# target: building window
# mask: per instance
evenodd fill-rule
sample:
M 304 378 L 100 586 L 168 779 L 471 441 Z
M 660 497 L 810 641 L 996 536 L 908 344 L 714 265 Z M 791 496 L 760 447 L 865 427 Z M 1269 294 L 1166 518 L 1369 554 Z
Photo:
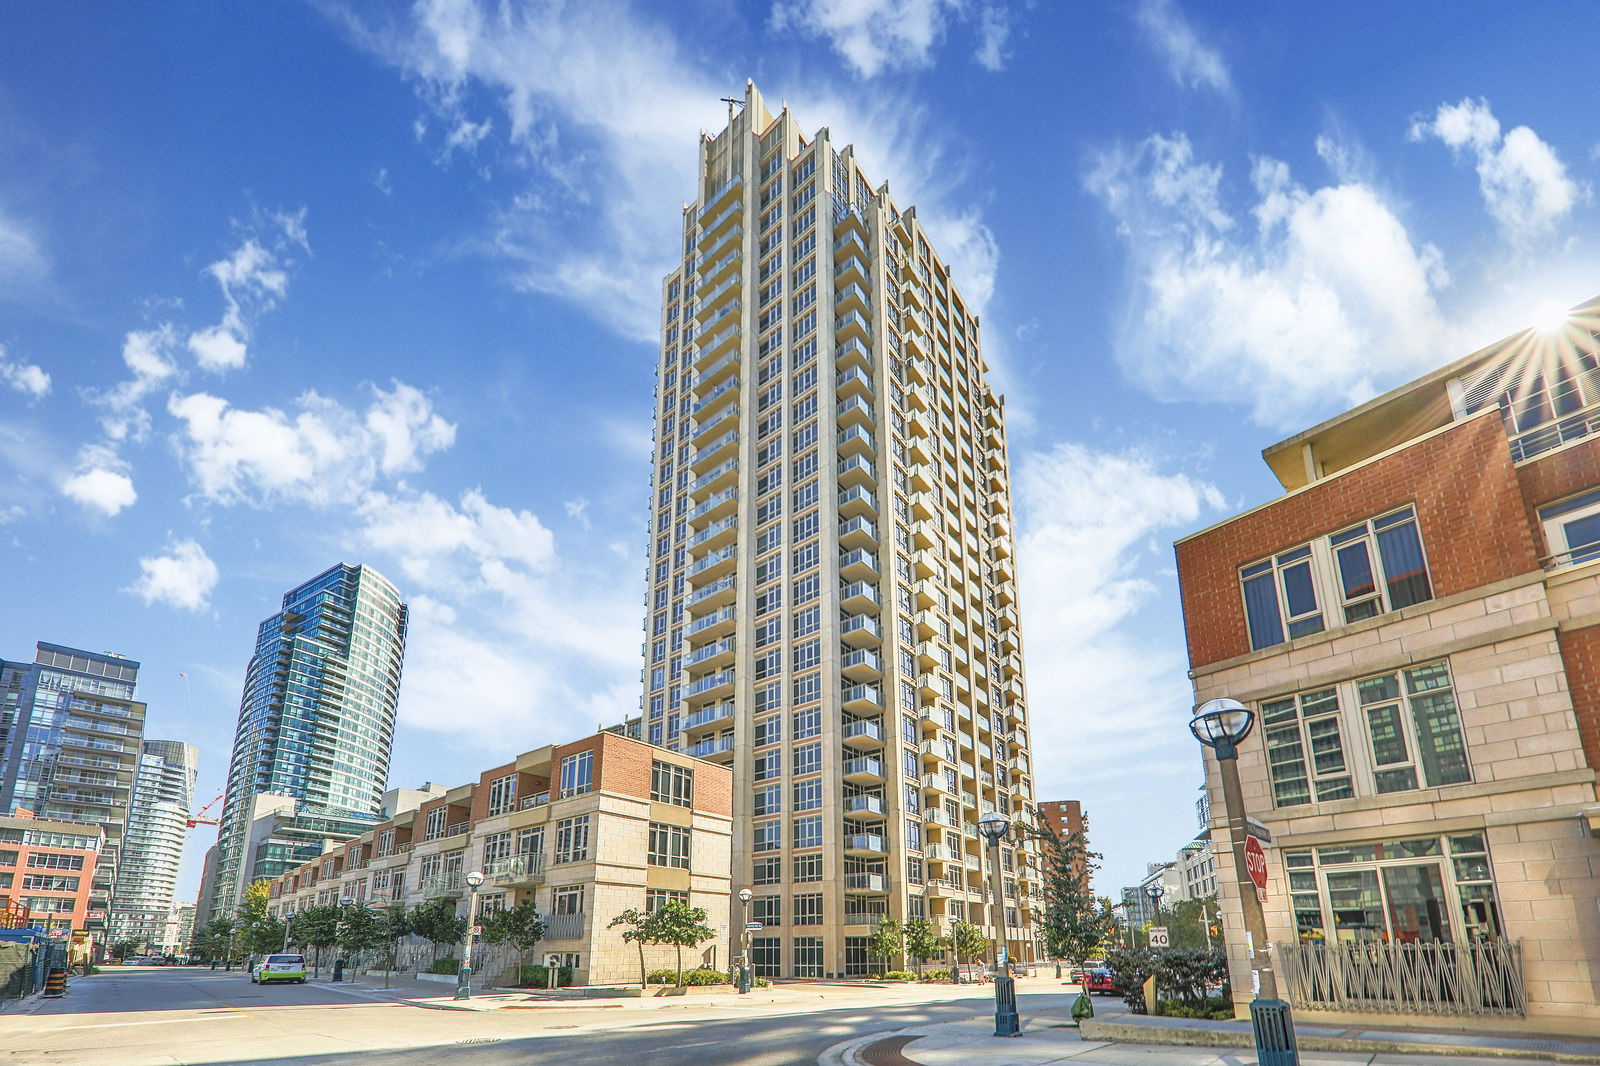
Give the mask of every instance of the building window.
M 782 750 L 774 750 L 769 752 L 756 755 L 754 759 L 753 777 L 755 781 L 762 781 L 781 776 L 782 770 Z
M 753 731 L 753 746 L 761 747 L 782 742 L 782 716 L 770 716 L 755 721 Z
M 564 798 L 589 792 L 592 788 L 593 751 L 590 750 L 566 757 L 562 760 L 560 772 L 560 789 L 558 798 Z
M 484 838 L 483 849 L 483 860 L 486 865 L 510 858 L 512 854 L 512 835 L 510 831 L 488 835 Z
M 782 821 L 773 821 L 764 823 L 756 823 L 753 830 L 753 851 L 758 852 L 774 851 L 781 849 Z
M 491 816 L 503 814 L 515 809 L 517 797 L 517 776 L 512 774 L 490 781 L 487 814 Z
M 1541 508 L 1538 513 L 1545 534 L 1552 564 L 1578 564 L 1600 557 L 1600 488 Z
M 1274 803 L 1280 808 L 1324 801 L 1458 784 L 1472 780 L 1466 747 L 1447 662 L 1439 661 L 1260 704 Z M 1365 753 L 1348 742 L 1348 738 L 1366 737 Z
M 795 776 L 820 772 L 822 768 L 822 752 L 820 743 L 813 743 L 794 748 L 793 769 Z
M 822 820 L 820 816 L 803 817 L 794 819 L 792 848 L 799 849 L 822 846 Z
M 793 896 L 793 913 L 792 924 L 796 926 L 823 925 L 823 896 L 819 894 L 805 894 Z
M 379 831 L 376 854 L 379 857 L 385 857 L 392 853 L 395 840 L 395 829 L 389 828 Z
M 649 828 L 649 846 L 647 861 L 649 865 L 688 869 L 690 865 L 690 830 L 686 827 L 651 822 Z
M 652 800 L 687 807 L 692 807 L 692 786 L 693 772 L 691 768 L 655 761 L 652 766 Z
M 758 860 L 753 865 L 752 884 L 757 885 L 765 885 L 782 883 L 782 859 L 774 857 Z
M 544 825 L 527 829 L 519 830 L 517 834 L 517 854 L 525 856 L 542 856 L 544 847 Z
M 441 806 L 428 812 L 426 819 L 425 839 L 430 840 L 436 839 L 445 835 L 448 813 L 447 807 Z M 332 871 L 326 871 L 324 876 L 328 875 Z
M 758 921 L 768 928 L 781 926 L 782 922 L 782 897 L 776 895 L 754 896 L 751 902 L 751 916 L 753 921 Z
M 589 854 L 589 815 L 585 815 L 561 820 L 557 823 L 553 862 L 557 864 L 583 861 L 587 859 Z
M 822 857 L 819 853 L 793 857 L 794 875 L 792 879 L 795 883 L 820 882 L 823 876 L 822 869 Z
M 812 779 L 796 783 L 793 787 L 794 798 L 793 811 L 798 812 L 816 809 L 822 806 L 823 785 L 821 779 Z
M 584 913 L 583 898 L 583 886 L 579 885 L 556 887 L 552 892 L 552 913 L 557 915 L 578 914 Z
M 756 815 L 772 815 L 782 813 L 782 790 L 780 785 L 776 784 L 755 789 L 753 793 L 753 808 L 752 813 Z
M 781 977 L 781 939 L 777 937 L 756 937 L 751 939 L 751 964 L 755 976 L 770 977 Z
M 1348 624 L 1432 599 L 1432 588 L 1414 508 L 1406 507 L 1240 569 L 1240 576 L 1251 647 L 1258 650 L 1322 631 L 1330 625 Z
M 793 939 L 794 951 L 794 968 L 795 976 L 801 978 L 821 978 L 824 974 L 824 949 L 822 937 L 798 937 Z
M 646 913 L 652 913 L 662 905 L 670 901 L 677 901 L 687 904 L 689 900 L 689 894 L 684 891 L 679 891 L 655 889 L 647 889 L 645 899 L 645 907 Z
M 1300 941 L 1314 943 L 1372 940 L 1405 943 L 1428 941 L 1472 942 L 1504 935 L 1483 833 L 1473 833 L 1373 843 L 1338 845 L 1284 852 L 1292 908 Z
M 820 735 L 821 731 L 821 709 L 816 706 L 794 711 L 793 717 L 794 729 L 793 734 L 796 741 Z M 815 674 L 809 680 L 820 683 L 820 678 Z M 799 684 L 797 681 L 797 697 Z
M 870 973 L 871 968 L 870 947 L 870 937 L 845 937 L 844 941 L 845 955 L 845 976 L 864 976 Z

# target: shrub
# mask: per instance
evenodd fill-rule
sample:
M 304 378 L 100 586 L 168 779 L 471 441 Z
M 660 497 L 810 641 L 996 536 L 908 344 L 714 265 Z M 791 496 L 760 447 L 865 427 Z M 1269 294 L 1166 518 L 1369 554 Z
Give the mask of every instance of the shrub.
M 1230 998 L 1219 996 L 1213 996 L 1198 1004 L 1190 1004 L 1177 999 L 1164 999 L 1159 1001 L 1158 1010 L 1161 1015 L 1170 1017 L 1215 1020 L 1231 1020 L 1234 1016 L 1234 1010 Z
M 460 961 L 452 956 L 433 960 L 423 972 L 434 974 L 454 975 L 459 973 Z
M 542 988 L 549 988 L 549 969 L 541 964 L 526 964 L 521 966 L 518 981 L 519 987 Z M 557 984 L 563 987 L 570 985 L 572 981 L 572 971 L 571 967 L 561 966 L 557 973 Z
M 919 978 L 914 972 L 900 970 L 902 971 L 888 971 L 881 975 L 879 979 L 893 981 L 915 981 Z
M 683 982 L 685 986 L 705 986 L 731 983 L 727 972 L 703 967 L 683 971 Z M 677 970 L 670 968 L 651 970 L 647 975 L 647 983 L 652 984 L 674 985 L 677 981 Z M 763 980 L 757 977 L 756 981 Z
M 919 980 L 923 982 L 947 982 L 951 980 L 951 970 L 948 968 L 936 969 L 925 970 L 920 977 Z
M 1158 951 L 1143 949 L 1116 949 L 1107 953 L 1106 964 L 1112 971 L 1114 987 L 1135 1015 L 1149 1013 L 1143 992 L 1144 982 L 1154 974 L 1159 990 L 1174 994 L 1172 1000 L 1160 1000 L 1156 1006 L 1159 1013 L 1171 1013 L 1167 1005 L 1182 1006 L 1195 1013 L 1172 1014 L 1179 1017 L 1209 1017 L 1211 1011 L 1223 1009 L 1227 1002 L 1226 993 L 1220 1000 L 1223 1006 L 1211 1006 L 1220 999 L 1209 996 L 1210 988 L 1220 985 L 1226 990 L 1228 973 L 1225 954 L 1219 949 L 1166 949 Z
M 753 987 L 760 988 L 767 988 L 771 986 L 771 980 L 762 976 L 755 976 L 752 980 Z

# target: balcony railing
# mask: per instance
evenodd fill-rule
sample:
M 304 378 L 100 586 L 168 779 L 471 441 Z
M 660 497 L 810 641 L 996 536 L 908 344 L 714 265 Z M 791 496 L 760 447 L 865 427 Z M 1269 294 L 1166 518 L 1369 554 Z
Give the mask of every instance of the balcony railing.
M 523 883 L 542 882 L 544 877 L 544 856 L 540 854 L 523 854 L 485 864 L 483 873 L 493 883 L 506 885 Z
M 521 802 L 520 809 L 526 810 L 549 804 L 549 792 L 547 791 L 526 797 Z

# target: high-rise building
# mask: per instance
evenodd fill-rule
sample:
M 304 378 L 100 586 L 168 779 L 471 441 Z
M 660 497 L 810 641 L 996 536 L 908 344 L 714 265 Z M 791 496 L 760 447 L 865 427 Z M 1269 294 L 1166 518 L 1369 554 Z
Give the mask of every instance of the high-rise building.
M 1075 857 L 1073 864 L 1079 877 L 1086 878 L 1090 876 L 1088 857 L 1089 843 L 1087 834 L 1089 822 L 1082 809 L 1081 801 L 1073 800 L 1058 801 L 1042 801 L 1036 804 L 1039 821 L 1059 838 L 1064 841 L 1076 834 L 1081 835 L 1084 852 Z
M 319 854 L 325 840 L 347 840 L 372 827 L 379 814 L 388 771 L 407 627 L 407 609 L 394 585 L 369 567 L 339 564 L 285 594 L 281 610 L 261 623 L 245 682 L 216 847 L 208 854 L 197 923 L 231 912 L 249 882 L 277 876 Z
M 807 977 L 868 972 L 868 935 L 880 917 L 1003 921 L 1014 958 L 1033 956 L 1031 913 L 1039 897 L 1035 848 L 1007 842 L 1002 853 L 1004 904 L 989 899 L 988 854 L 975 825 L 992 808 L 1016 818 L 1034 818 L 1013 566 L 1003 402 L 988 386 L 977 321 L 912 208 L 902 209 L 824 129 L 808 139 L 787 110 L 773 117 L 752 85 L 721 134 L 701 138 L 699 196 L 683 213 L 682 264 L 664 280 L 650 531 L 642 728 L 647 740 L 734 768 L 736 885 L 755 891 L 752 916 L 767 925 L 751 942 L 758 974 Z
M 146 705 L 134 699 L 139 663 L 115 654 L 101 654 L 40 642 L 33 663 L 0 662 L 0 814 L 24 814 L 41 819 L 97 824 L 104 829 L 104 842 L 94 866 L 84 913 L 84 927 L 96 942 L 103 943 L 123 846 L 131 797 L 140 762 Z
M 171 913 L 187 834 L 187 823 L 198 767 L 198 748 L 180 741 L 148 740 L 143 743 L 143 753 L 133 793 L 119 876 L 115 887 L 109 925 L 111 941 L 133 940 L 141 951 L 158 950 L 168 938 L 167 923 Z

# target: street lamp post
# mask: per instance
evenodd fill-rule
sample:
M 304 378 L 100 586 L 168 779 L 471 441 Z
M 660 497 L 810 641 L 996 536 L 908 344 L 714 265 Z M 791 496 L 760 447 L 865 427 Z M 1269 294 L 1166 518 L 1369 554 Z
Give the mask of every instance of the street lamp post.
M 485 880 L 484 873 L 477 871 L 466 873 L 465 878 L 469 891 L 468 928 L 464 943 L 462 961 L 458 971 L 458 981 L 454 1000 L 468 1000 L 471 996 L 472 961 L 472 951 L 477 928 L 477 916 L 476 903 L 478 890 Z
M 995 980 L 995 1037 L 1020 1037 L 1020 1020 L 1017 1012 L 1014 980 L 1011 976 L 1006 937 L 1004 883 L 1001 865 L 1000 845 L 1010 829 L 1010 822 L 997 811 L 990 811 L 981 817 L 978 824 L 979 831 L 991 844 L 991 874 L 997 969 Z
M 749 909 L 750 903 L 753 898 L 753 892 L 747 887 L 739 890 L 738 897 L 742 905 L 743 925 L 741 940 L 740 971 L 738 981 L 738 994 L 749 994 L 751 987 L 751 975 Z
M 346 963 L 342 951 L 337 953 L 334 963 L 333 974 L 331 978 L 331 982 L 343 982 Z M 342 926 L 347 920 L 348 908 L 357 902 L 353 897 L 344 896 L 338 899 L 339 915 L 339 922 Z M 336 926 L 336 941 L 338 935 Z M 341 947 L 336 942 L 335 947 Z
M 1279 998 L 1269 947 L 1262 901 L 1247 868 L 1246 845 L 1249 831 L 1237 763 L 1237 745 L 1252 731 L 1255 714 L 1236 699 L 1213 699 L 1197 707 L 1189 725 L 1191 732 L 1205 746 L 1212 749 L 1218 761 L 1231 850 L 1244 919 L 1251 969 L 1257 977 L 1256 995 L 1250 1008 L 1259 1061 L 1264 1066 L 1294 1066 L 1298 1059 L 1289 1004 Z
M 1153 926 L 1161 926 L 1161 902 L 1164 896 L 1164 889 L 1157 881 L 1145 886 L 1145 894 L 1150 900 L 1154 909 Z

